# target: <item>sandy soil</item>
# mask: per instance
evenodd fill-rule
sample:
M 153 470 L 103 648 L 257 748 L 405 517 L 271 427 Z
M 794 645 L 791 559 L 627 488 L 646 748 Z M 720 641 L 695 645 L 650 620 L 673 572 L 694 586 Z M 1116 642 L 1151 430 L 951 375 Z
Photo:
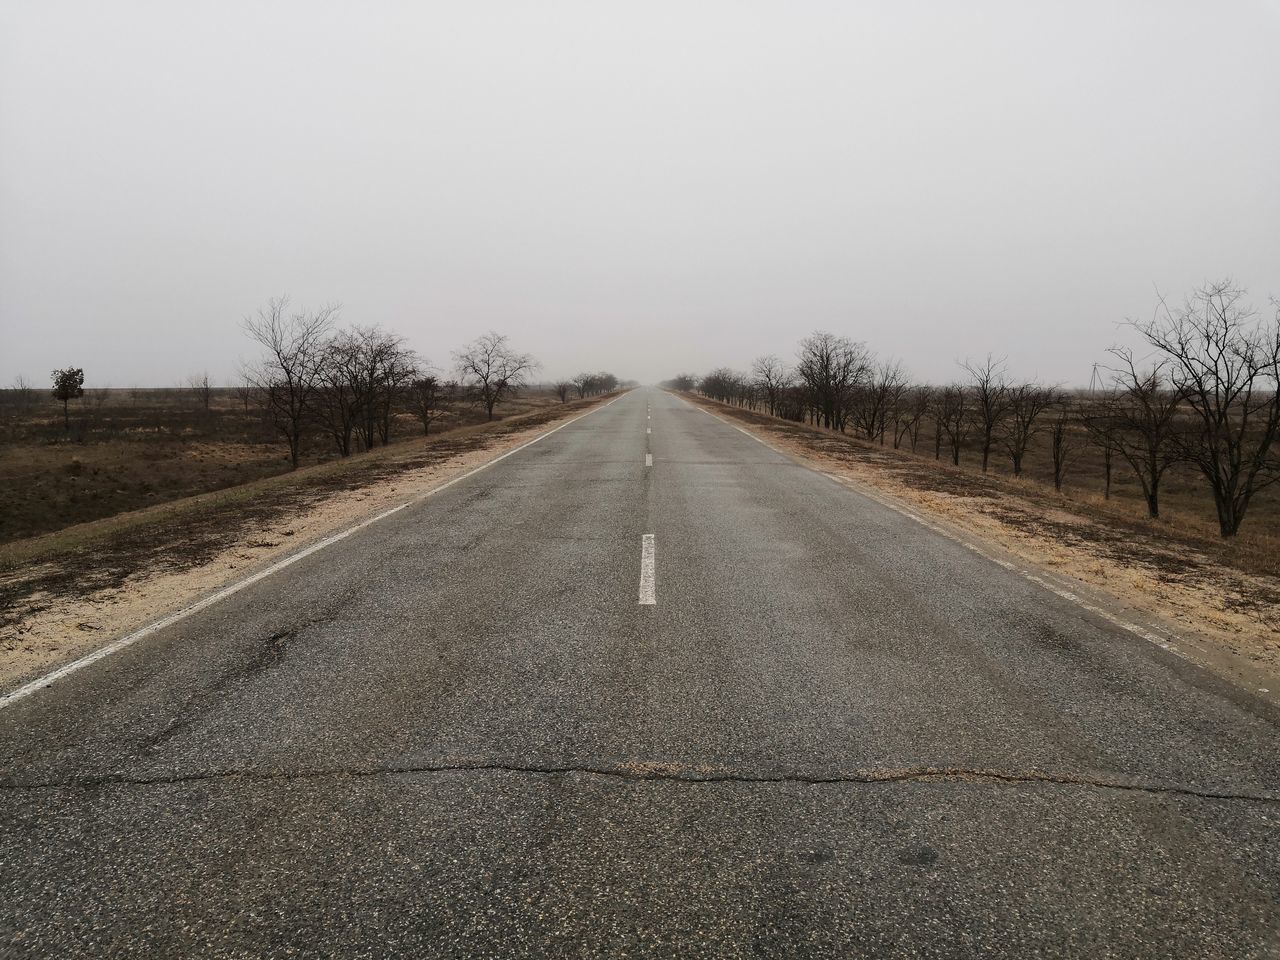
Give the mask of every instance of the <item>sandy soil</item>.
M 1007 489 L 1013 482 L 968 475 L 926 460 L 901 455 L 803 426 L 771 421 L 694 397 L 715 414 L 736 421 L 782 452 L 942 523 L 965 538 L 992 545 L 1027 564 L 1036 566 L 1113 602 L 1117 609 L 1138 613 L 1203 655 L 1194 657 L 1255 689 L 1260 681 L 1268 694 L 1280 689 L 1280 580 L 1229 568 L 1179 542 L 1110 527 L 1105 520 L 1069 510 L 1068 505 L 1049 507 Z
M 10 688 L 186 606 L 206 594 L 266 566 L 290 552 L 391 507 L 422 496 L 446 482 L 556 427 L 546 423 L 492 438 L 483 449 L 465 451 L 430 466 L 412 469 L 352 490 L 336 491 L 269 525 L 244 530 L 231 545 L 205 561 L 185 569 L 157 569 L 152 565 L 120 584 L 72 595 L 35 592 L 23 598 L 9 621 L 0 627 L 0 690 Z M 22 571 L 23 578 L 39 578 L 43 571 L 36 566 Z

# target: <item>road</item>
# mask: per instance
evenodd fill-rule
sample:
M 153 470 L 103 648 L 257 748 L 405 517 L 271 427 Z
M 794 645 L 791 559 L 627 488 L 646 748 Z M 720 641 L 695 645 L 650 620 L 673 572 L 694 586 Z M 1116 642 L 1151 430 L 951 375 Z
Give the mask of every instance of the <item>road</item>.
M 1244 693 L 785 456 L 674 396 L 640 388 L 522 451 L 0 711 L 0 955 L 24 957 L 372 957 L 405 956 L 1274 957 L 1280 954 L 1280 743 L 1275 712 Z

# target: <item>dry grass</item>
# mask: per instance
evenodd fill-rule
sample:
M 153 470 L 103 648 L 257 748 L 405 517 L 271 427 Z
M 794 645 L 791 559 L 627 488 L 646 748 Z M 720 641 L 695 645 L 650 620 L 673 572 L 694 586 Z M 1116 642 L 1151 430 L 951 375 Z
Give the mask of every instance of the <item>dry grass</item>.
M 232 390 L 216 390 L 206 411 L 192 390 L 93 390 L 73 406 L 69 430 L 64 427 L 60 405 L 44 396 L 24 410 L 10 393 L 0 409 L 0 490 L 5 507 L 0 512 L 0 544 L 42 534 L 162 503 L 229 488 L 290 472 L 285 448 L 256 411 L 245 407 Z M 557 402 L 546 393 L 531 393 L 498 409 L 504 417 L 521 416 Z M 306 444 L 304 467 L 338 460 L 325 436 L 315 435 Z M 484 415 L 477 407 L 465 405 L 437 426 L 442 430 L 478 424 Z M 410 415 L 400 415 L 394 425 L 393 440 L 419 440 L 423 429 Z

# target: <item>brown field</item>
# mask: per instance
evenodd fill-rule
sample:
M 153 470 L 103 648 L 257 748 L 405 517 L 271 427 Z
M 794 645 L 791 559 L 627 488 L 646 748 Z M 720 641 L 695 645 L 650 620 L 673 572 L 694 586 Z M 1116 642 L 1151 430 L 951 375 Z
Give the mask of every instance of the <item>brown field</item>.
M 215 389 L 207 411 L 193 390 L 182 388 L 92 389 L 71 404 L 69 429 L 64 427 L 61 405 L 40 390 L 26 403 L 13 391 L 0 391 L 0 544 L 195 495 L 221 490 L 290 471 L 286 447 L 256 409 L 245 406 L 234 389 Z M 519 416 L 559 402 L 548 392 L 535 389 L 498 408 L 500 417 Z M 431 429 L 433 434 L 483 421 L 482 409 L 462 404 Z M 318 433 L 305 445 L 303 467 L 338 460 L 331 442 Z M 393 442 L 422 437 L 422 425 L 408 414 L 399 414 L 394 425 Z

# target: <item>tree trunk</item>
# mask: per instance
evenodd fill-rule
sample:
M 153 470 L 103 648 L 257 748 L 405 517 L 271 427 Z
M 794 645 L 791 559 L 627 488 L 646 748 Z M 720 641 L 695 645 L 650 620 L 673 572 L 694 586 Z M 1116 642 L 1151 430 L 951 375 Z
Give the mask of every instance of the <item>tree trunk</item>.
M 1146 503 L 1148 511 L 1148 517 L 1151 519 L 1159 519 L 1159 480 L 1154 478 L 1144 490 L 1144 499 Z

